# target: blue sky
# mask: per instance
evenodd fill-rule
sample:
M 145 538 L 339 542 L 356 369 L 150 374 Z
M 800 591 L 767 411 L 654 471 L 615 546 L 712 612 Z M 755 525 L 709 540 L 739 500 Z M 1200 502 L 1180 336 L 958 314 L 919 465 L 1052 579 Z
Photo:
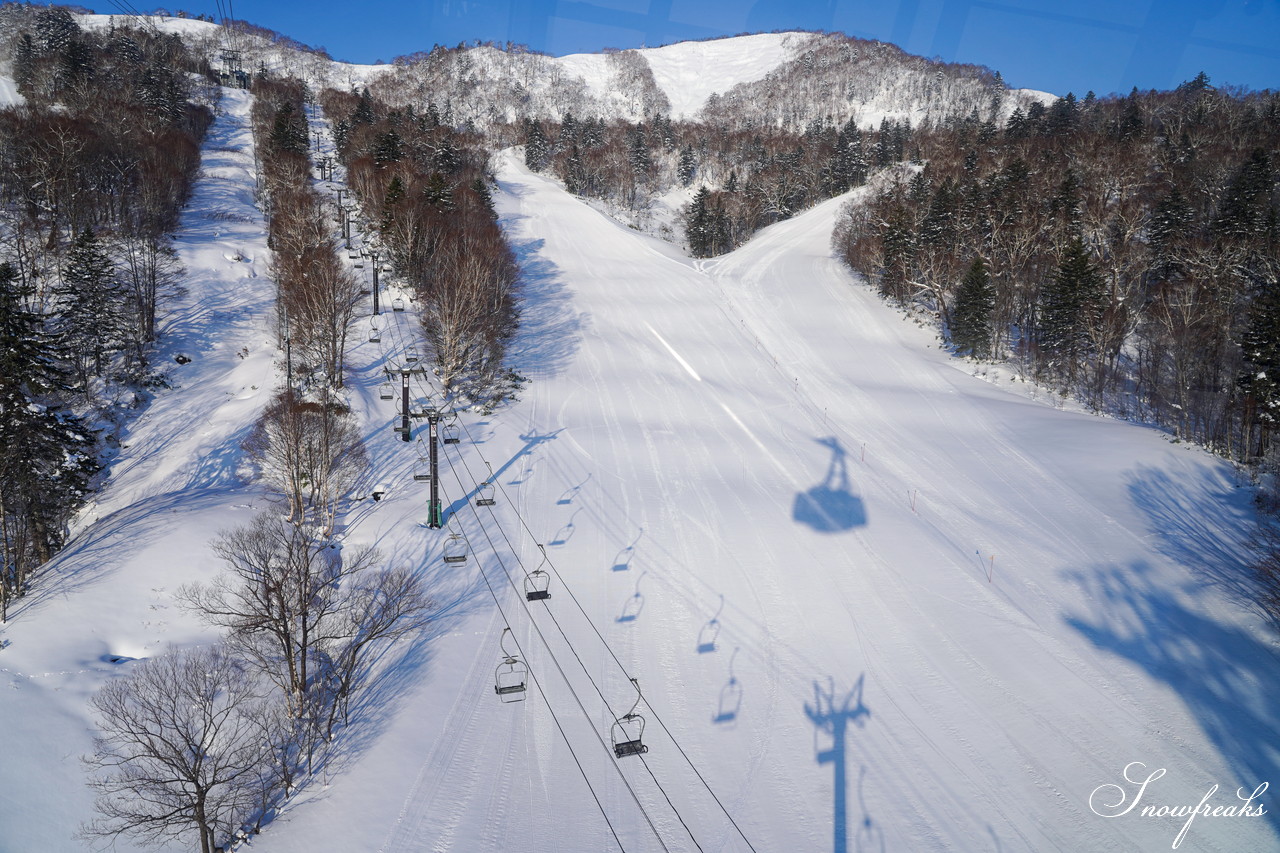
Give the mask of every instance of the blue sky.
M 347 3 L 330 0 L 240 0 L 234 4 L 235 16 L 282 32 L 305 43 L 325 46 L 336 59 L 365 63 L 470 40 L 513 41 L 554 55 L 664 44 L 681 40 L 781 29 L 823 29 L 892 42 L 917 55 L 985 65 L 1001 72 L 1010 85 L 1058 93 L 1127 93 L 1132 87 L 1168 89 L 1204 70 L 1215 84 L 1231 83 L 1257 89 L 1280 89 L 1280 0 L 1057 0 L 880 0 L 540 0 L 437 0 L 430 2 L 375 0 Z M 215 0 L 189 0 L 178 8 L 216 14 Z M 96 11 L 116 11 L 107 4 Z

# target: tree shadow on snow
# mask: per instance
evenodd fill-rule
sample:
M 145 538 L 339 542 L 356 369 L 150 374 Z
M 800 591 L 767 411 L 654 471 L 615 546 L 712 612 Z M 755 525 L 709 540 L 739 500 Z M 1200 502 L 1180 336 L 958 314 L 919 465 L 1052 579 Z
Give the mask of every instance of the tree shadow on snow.
M 558 375 L 571 362 L 578 349 L 584 318 L 573 307 L 571 293 L 562 281 L 559 268 L 540 253 L 545 241 L 537 240 L 512 240 L 512 246 L 521 272 L 519 291 L 520 326 L 507 348 L 506 360 L 520 372 L 536 379 Z M 503 224 L 508 225 L 513 217 L 504 217 Z
M 797 495 L 793 505 L 793 519 L 823 533 L 843 532 L 868 523 L 863 501 L 851 492 L 845 452 L 836 438 L 814 439 L 831 450 L 832 456 L 828 469 L 822 482 L 806 491 Z
M 1256 605 L 1256 590 L 1252 573 L 1247 563 L 1247 553 L 1241 548 L 1240 531 L 1253 529 L 1257 515 L 1252 504 L 1252 490 L 1237 488 L 1225 466 L 1214 465 L 1201 470 L 1197 476 L 1176 479 L 1163 469 L 1140 467 L 1126 475 L 1127 488 L 1133 502 L 1145 515 L 1153 535 L 1151 539 L 1159 551 L 1192 571 L 1196 577 L 1221 589 L 1237 604 L 1261 614 Z
M 1149 565 L 1139 562 L 1126 567 L 1110 566 L 1066 573 L 1066 577 L 1085 591 L 1092 606 L 1087 613 L 1067 616 L 1065 621 L 1097 647 L 1140 665 L 1150 676 L 1175 691 L 1230 769 L 1234 778 L 1213 780 L 1230 796 L 1239 786 L 1251 791 L 1260 783 L 1280 781 L 1280 722 L 1274 712 L 1280 705 L 1280 682 L 1275 677 L 1280 658 L 1267 640 L 1238 625 L 1220 622 L 1196 604 L 1198 588 L 1176 588 L 1157 578 Z M 1279 813 L 1268 810 L 1271 828 L 1280 831 Z M 1205 833 L 1215 824 L 1197 827 Z

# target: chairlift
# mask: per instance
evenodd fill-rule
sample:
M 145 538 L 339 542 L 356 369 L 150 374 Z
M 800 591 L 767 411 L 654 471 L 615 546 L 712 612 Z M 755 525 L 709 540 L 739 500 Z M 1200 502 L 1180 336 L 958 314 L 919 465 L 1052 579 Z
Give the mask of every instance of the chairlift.
M 392 307 L 394 312 L 401 312 L 405 311 L 405 303 L 403 298 L 397 297 L 393 300 Z
M 417 362 L 419 359 L 419 355 L 416 347 L 410 346 L 405 349 L 405 362 Z
M 441 429 L 442 442 L 445 444 L 455 444 L 460 443 L 459 428 L 456 423 L 456 414 L 453 421 L 455 421 L 444 425 Z
M 357 257 L 354 263 L 354 269 L 364 269 L 364 259 Z
M 443 561 L 446 563 L 466 563 L 469 550 L 465 541 L 459 533 L 450 534 L 443 547 Z
M 381 267 L 381 272 L 385 273 L 389 273 L 393 272 L 392 266 L 388 263 L 383 263 Z
M 359 258 L 358 252 L 353 249 L 348 252 L 348 258 L 352 260 L 358 260 Z
M 393 385 L 389 382 L 385 382 L 380 385 L 379 396 L 381 400 L 393 400 L 395 397 L 395 391 Z
M 636 712 L 641 696 L 637 679 L 633 678 L 631 680 L 637 691 L 637 699 L 631 710 L 624 716 L 616 720 L 611 730 L 611 736 L 615 758 L 621 758 L 633 755 L 641 755 L 648 752 L 648 748 L 642 741 L 642 737 L 645 726 L 645 718 Z
M 542 553 L 542 561 L 534 571 L 527 574 L 524 583 L 524 587 L 527 601 L 546 600 L 550 598 L 549 587 L 551 576 L 541 567 L 547 563 L 547 558 L 544 545 L 540 544 L 538 546 Z
M 478 485 L 475 501 L 475 506 L 492 506 L 496 504 L 492 467 L 486 460 L 485 465 L 489 470 L 489 477 L 483 482 Z
M 415 481 L 424 482 L 429 482 L 431 479 L 429 457 L 419 456 L 415 464 L 413 478 Z
M 503 703 L 510 703 L 523 701 L 526 697 L 528 669 L 526 665 L 505 649 L 505 640 L 507 633 L 512 630 L 507 626 L 501 636 L 500 641 L 503 657 L 495 672 L 495 692 Z
M 369 336 L 369 341 L 375 343 L 381 342 L 381 333 L 379 328 L 376 324 L 372 324 Z

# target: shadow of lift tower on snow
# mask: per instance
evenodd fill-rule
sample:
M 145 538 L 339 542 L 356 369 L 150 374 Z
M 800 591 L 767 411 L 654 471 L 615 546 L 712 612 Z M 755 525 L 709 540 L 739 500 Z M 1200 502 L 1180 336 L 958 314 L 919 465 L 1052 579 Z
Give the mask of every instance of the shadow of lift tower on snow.
M 815 680 L 813 702 L 804 704 L 805 714 L 815 726 L 815 751 L 818 764 L 832 764 L 834 771 L 833 798 L 834 802 L 833 829 L 833 853 L 848 853 L 847 822 L 847 763 L 845 736 L 850 722 L 862 726 L 871 713 L 861 701 L 865 675 L 860 675 L 852 690 L 837 699 L 834 682 L 829 678 L 826 687 Z M 822 750 L 819 740 L 820 732 L 829 736 L 830 747 Z

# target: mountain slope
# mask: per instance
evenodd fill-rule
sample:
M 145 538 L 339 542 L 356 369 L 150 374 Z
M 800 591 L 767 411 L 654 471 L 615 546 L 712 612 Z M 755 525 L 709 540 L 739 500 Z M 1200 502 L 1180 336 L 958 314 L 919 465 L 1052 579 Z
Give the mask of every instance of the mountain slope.
M 698 265 L 611 222 L 505 155 L 499 172 L 501 213 L 526 269 L 526 324 L 515 357 L 534 381 L 524 401 L 492 420 L 465 419 L 476 443 L 450 452 L 445 482 L 456 516 L 481 559 L 447 576 L 474 582 L 419 670 L 401 711 L 323 799 L 259 841 L 269 851 L 305 851 L 339 840 L 380 850 L 615 849 L 649 850 L 772 849 L 1053 850 L 1163 849 L 1184 821 L 1101 817 L 1089 810 L 1090 791 L 1118 781 L 1131 760 L 1169 773 L 1148 795 L 1155 804 L 1195 803 L 1214 782 L 1228 793 L 1275 775 L 1274 691 L 1260 675 L 1276 664 L 1262 633 L 1202 571 L 1229 567 L 1250 512 L 1224 463 L 1140 427 L 1067 412 L 1002 391 L 959 371 L 924 332 L 851 282 L 825 245 L 839 199 L 770 229 L 724 260 Z M 1270 849 L 1278 838 L 1268 818 L 1204 819 L 1189 831 L 1196 850 Z M 505 624 L 537 679 L 524 705 L 501 705 L 491 690 Z M 635 701 L 627 677 L 639 678 L 648 755 L 614 762 L 607 749 L 610 724 Z M 540 564 L 535 542 L 545 545 L 555 571 L 548 603 L 524 602 L 520 574 Z M 467 503 L 469 485 L 486 472 L 481 456 L 498 472 L 502 502 L 492 515 Z

